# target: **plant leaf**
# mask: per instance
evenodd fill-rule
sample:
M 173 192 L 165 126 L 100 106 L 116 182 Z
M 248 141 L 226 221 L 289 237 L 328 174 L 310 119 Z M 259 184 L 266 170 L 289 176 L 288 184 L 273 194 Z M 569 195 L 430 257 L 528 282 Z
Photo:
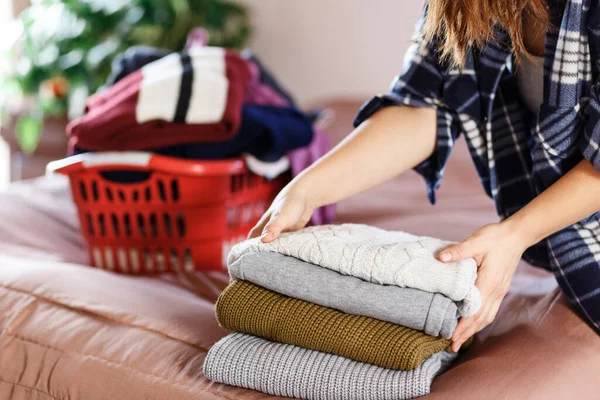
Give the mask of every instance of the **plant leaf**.
M 39 143 L 41 136 L 43 123 L 41 119 L 28 115 L 26 115 L 19 118 L 16 125 L 16 135 L 18 144 L 23 152 L 29 155 L 34 153 Z

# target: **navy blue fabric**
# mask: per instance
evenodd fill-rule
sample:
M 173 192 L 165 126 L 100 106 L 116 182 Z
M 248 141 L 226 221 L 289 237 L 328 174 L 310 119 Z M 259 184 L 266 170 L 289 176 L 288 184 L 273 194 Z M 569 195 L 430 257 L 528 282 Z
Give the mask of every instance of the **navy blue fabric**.
M 242 106 L 242 122 L 238 134 L 232 139 L 226 142 L 193 144 L 155 150 L 160 154 L 189 159 L 202 159 L 206 160 L 236 157 L 248 152 L 260 160 L 268 162 L 277 161 L 291 150 L 309 145 L 312 140 L 313 132 L 310 121 L 296 109 L 267 106 Z
M 111 67 L 111 72 L 104 85 L 107 87 L 112 85 L 131 73 L 140 69 L 144 66 L 150 63 L 162 58 L 171 53 L 171 51 L 145 46 L 135 46 L 128 49 L 123 53 L 117 56 L 113 61 Z
M 458 137 L 464 134 L 472 158 L 486 193 L 493 199 L 499 216 L 504 219 L 521 209 L 585 158 L 600 172 L 600 88 L 598 80 L 600 61 L 600 8 L 597 0 L 549 0 L 549 6 L 556 30 L 549 30 L 546 37 L 544 75 L 544 99 L 539 114 L 529 113 L 519 97 L 514 76 L 515 63 L 508 34 L 499 27 L 494 30 L 493 39 L 482 49 L 474 49 L 469 52 L 463 69 L 450 68 L 441 61 L 436 42 L 424 44 L 420 34 L 427 11 L 427 3 L 417 25 L 415 41 L 407 54 L 403 73 L 394 80 L 390 93 L 373 98 L 363 106 L 354 123 L 358 125 L 382 108 L 390 106 L 432 107 L 437 110 L 437 148 L 433 155 L 415 169 L 426 179 L 430 202 L 435 203 L 435 192 L 440 186 L 446 164 Z M 552 271 L 564 293 L 596 328 L 600 328 L 600 212 L 554 234 L 527 250 L 523 257 L 530 263 Z

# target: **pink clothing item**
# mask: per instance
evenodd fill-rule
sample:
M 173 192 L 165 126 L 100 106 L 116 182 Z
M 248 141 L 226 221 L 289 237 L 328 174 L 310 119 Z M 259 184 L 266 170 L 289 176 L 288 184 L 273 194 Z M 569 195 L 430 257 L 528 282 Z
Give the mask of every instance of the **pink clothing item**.
M 318 129 L 315 129 L 313 140 L 309 146 L 292 151 L 287 154 L 290 161 L 291 166 L 292 178 L 298 175 L 304 170 L 314 163 L 329 151 L 330 147 L 330 141 L 328 136 L 323 132 Z M 336 207 L 334 203 L 315 210 L 309 222 L 310 225 L 320 225 L 332 223 L 335 218 L 335 213 Z
M 248 61 L 249 68 L 251 77 L 247 84 L 244 95 L 244 104 L 251 105 L 264 105 L 284 107 L 290 107 L 291 105 L 288 101 L 269 86 L 261 82 L 260 77 L 260 69 L 256 64 L 251 61 Z
M 188 34 L 186 43 L 185 50 L 188 50 L 194 47 L 203 47 L 208 45 L 209 39 L 209 34 L 207 30 L 203 28 L 198 27 L 190 30 Z

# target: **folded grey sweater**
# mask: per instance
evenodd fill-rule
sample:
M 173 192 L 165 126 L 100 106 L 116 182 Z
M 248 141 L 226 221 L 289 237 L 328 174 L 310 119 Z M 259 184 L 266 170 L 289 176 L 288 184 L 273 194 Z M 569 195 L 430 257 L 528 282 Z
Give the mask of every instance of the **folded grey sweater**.
M 328 225 L 306 228 L 296 232 L 284 233 L 276 240 L 268 244 L 260 242 L 260 238 L 251 239 L 234 246 L 228 258 L 228 265 L 232 264 L 243 255 L 252 252 L 274 252 L 297 258 L 307 262 L 373 283 L 413 288 L 434 293 L 440 293 L 457 302 L 460 314 L 464 316 L 473 316 L 481 307 L 481 296 L 475 284 L 477 273 L 477 266 L 473 258 L 449 263 L 443 263 L 437 259 L 438 252 L 454 243 L 427 237 L 419 237 L 403 232 L 388 231 L 365 225 L 344 224 L 346 225 Z
M 374 284 L 299 260 L 295 258 L 276 253 L 247 253 L 229 266 L 230 275 L 234 278 L 245 280 L 280 294 L 339 310 L 345 313 L 370 317 L 422 331 L 429 335 L 450 338 L 457 324 L 457 305 L 445 296 L 416 289 Z
M 301 348 L 296 346 L 271 342 L 254 336 L 238 333 L 232 333 L 215 344 L 208 353 L 204 363 L 203 375 L 216 382 L 253 389 L 277 396 L 293 397 L 311 400 L 389 400 L 410 399 L 428 394 L 433 380 L 457 355 L 444 352 L 437 353 L 422 363 L 417 369 L 410 371 L 391 370 L 355 361 L 339 356 Z

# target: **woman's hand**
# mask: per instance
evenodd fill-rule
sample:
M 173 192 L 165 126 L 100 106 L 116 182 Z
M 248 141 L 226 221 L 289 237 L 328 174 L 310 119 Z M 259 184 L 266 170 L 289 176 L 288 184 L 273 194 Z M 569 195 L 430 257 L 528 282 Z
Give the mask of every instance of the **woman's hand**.
M 439 257 L 442 262 L 451 262 L 473 257 L 478 265 L 478 276 L 475 284 L 482 294 L 483 302 L 479 313 L 472 317 L 462 317 L 452 337 L 452 351 L 458 351 L 463 343 L 470 337 L 490 324 L 495 318 L 501 303 L 507 292 L 521 256 L 527 247 L 526 241 L 521 238 L 515 229 L 511 229 L 508 219 L 506 222 L 487 225 L 478 230 L 470 237 L 461 243 L 453 246 L 441 252 Z
M 308 196 L 292 182 L 279 193 L 268 210 L 249 234 L 249 238 L 261 236 L 261 242 L 268 243 L 278 238 L 281 232 L 292 231 L 302 229 L 309 221 L 315 208 L 308 200 Z

